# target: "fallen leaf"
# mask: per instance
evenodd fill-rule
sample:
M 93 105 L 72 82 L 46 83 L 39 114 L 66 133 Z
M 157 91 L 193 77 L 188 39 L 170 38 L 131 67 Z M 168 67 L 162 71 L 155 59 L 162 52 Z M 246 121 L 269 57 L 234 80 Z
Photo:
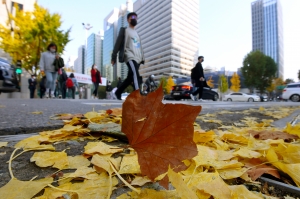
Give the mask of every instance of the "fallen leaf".
M 14 147 L 17 148 L 23 148 L 23 150 L 55 150 L 55 149 L 52 145 L 46 144 L 40 144 L 39 140 L 43 137 L 39 135 L 35 135 L 28 138 L 24 139 L 17 143 Z
M 31 112 L 31 114 L 36 114 L 36 115 L 40 114 L 44 114 L 42 113 L 44 112 L 38 111 L 34 112 Z
M 98 113 L 93 111 L 94 112 L 86 112 L 88 113 L 84 114 L 84 118 L 85 117 L 89 119 L 95 118 L 99 116 L 99 114 Z
M 0 156 L 5 155 L 6 155 L 6 151 L 1 153 L 0 152 Z
M 117 146 L 112 146 L 108 145 L 103 142 L 90 142 L 84 147 L 85 149 L 84 156 L 87 157 L 93 156 L 95 154 L 104 154 L 102 155 L 112 154 L 123 151 L 123 148 L 115 147 Z
M 170 181 L 174 187 L 175 187 L 179 197 L 183 199 L 196 199 L 198 198 L 196 194 L 193 192 L 192 191 L 184 182 L 181 175 L 177 173 L 176 173 L 171 169 L 169 168 L 168 172 L 168 176 Z
M 127 136 L 131 147 L 135 149 L 138 155 L 138 160 L 141 168 L 142 174 L 147 176 L 153 181 L 158 176 L 168 170 L 169 165 L 179 171 L 186 168 L 182 161 L 182 160 L 191 158 L 197 155 L 196 145 L 193 141 L 193 124 L 197 116 L 201 110 L 201 106 L 192 106 L 181 104 L 162 104 L 163 95 L 162 86 L 154 92 L 150 93 L 146 96 L 142 96 L 139 91 L 135 91 L 128 96 L 123 104 L 122 117 L 122 130 Z
M 94 155 L 91 161 L 92 164 L 105 170 L 109 173 L 112 174 L 113 172 L 113 170 L 110 165 L 109 162 L 112 162 L 116 169 L 119 170 L 120 167 L 121 157 L 117 158 L 111 158 L 110 155 L 101 155 L 95 154 L 97 155 Z
M 9 142 L 0 142 L 0 149 L 2 147 L 6 147 L 8 143 Z
M 246 147 L 243 147 L 241 148 L 237 151 L 232 154 L 238 156 L 245 158 L 258 158 L 262 156 L 262 154 L 258 152 L 251 150 Z
M 247 173 L 251 179 L 252 180 L 254 181 L 264 174 L 269 174 L 275 177 L 280 179 L 280 176 L 277 169 L 273 167 L 267 165 L 263 163 L 260 159 L 256 158 L 253 158 L 245 162 L 245 166 L 250 169 L 247 172 Z
M 295 125 L 294 126 L 289 123 L 287 123 L 287 125 L 284 131 L 288 133 L 293 135 L 297 135 L 299 138 L 300 134 L 300 125 L 299 123 Z
M 141 172 L 140 166 L 139 164 L 137 155 L 125 155 L 122 160 L 119 172 L 121 174 L 140 174 Z
M 202 133 L 200 132 L 195 131 L 194 134 L 194 135 L 193 139 L 195 143 L 203 143 L 211 141 L 216 137 L 216 133 L 215 135 L 214 131 L 210 131 Z
M 140 194 L 137 194 L 139 193 L 133 191 L 131 192 L 125 193 L 117 197 L 116 199 L 179 199 L 181 198 L 176 195 L 178 195 L 176 191 L 174 190 L 169 191 L 165 190 L 162 190 L 158 191 L 151 189 L 142 189 Z
M 223 179 L 232 179 L 240 177 L 245 173 L 247 172 L 247 169 L 245 168 L 236 168 L 232 169 L 225 169 L 217 170 L 219 174 L 222 178 Z
M 131 185 L 133 185 L 142 186 L 149 182 L 151 182 L 151 181 L 148 177 L 136 176 L 132 182 L 131 181 Z
M 260 131 L 249 130 L 248 132 L 255 138 L 257 139 L 264 140 L 270 139 L 275 140 L 282 139 L 286 141 L 291 141 L 295 139 L 296 140 L 300 138 L 296 135 L 293 135 L 279 131 L 272 131 L 268 130 Z
M 292 178 L 298 187 L 300 187 L 300 164 L 285 164 L 279 161 L 278 157 L 276 153 L 273 148 L 270 148 L 267 153 L 267 158 L 272 164 L 273 165 L 287 174 Z
M 91 164 L 90 161 L 81 155 L 78 155 L 73 157 L 71 156 L 66 157 L 68 158 L 68 161 L 69 163 L 67 167 L 69 169 L 75 169 L 85 166 L 89 166 Z
M 67 156 L 68 155 L 64 152 L 55 152 L 46 151 L 42 152 L 35 152 L 31 158 L 30 159 L 31 162 L 35 162 L 37 166 L 42 167 L 46 167 L 51 166 L 55 168 L 61 169 L 65 168 L 69 164 Z
M 52 183 L 53 179 L 51 178 L 45 178 L 40 180 L 32 181 L 20 181 L 14 178 L 7 183 L 7 184 L 0 188 L 0 194 L 1 198 L 6 199 L 28 199 L 33 197 L 34 196 L 47 186 L 47 185 Z
M 265 197 L 259 196 L 253 192 L 249 191 L 244 185 L 235 185 L 233 186 L 229 186 L 229 188 L 231 191 L 231 195 L 232 199 L 265 199 L 263 198 Z

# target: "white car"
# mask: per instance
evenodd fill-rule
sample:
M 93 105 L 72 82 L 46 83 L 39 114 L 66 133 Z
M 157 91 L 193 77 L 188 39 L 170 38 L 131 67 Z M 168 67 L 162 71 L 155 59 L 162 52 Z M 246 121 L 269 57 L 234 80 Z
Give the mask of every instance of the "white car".
M 123 100 L 127 100 L 126 99 L 129 94 L 130 93 L 122 93 L 121 95 L 121 99 Z
M 252 102 L 258 102 L 260 101 L 260 97 L 258 95 L 242 93 L 240 92 L 235 92 L 231 93 L 227 95 L 226 94 L 223 100 L 226 101 L 240 101 L 247 102 L 245 101 Z
M 282 98 L 285 100 L 290 100 L 294 102 L 299 102 L 300 100 L 300 82 L 296 83 L 294 83 L 288 84 L 284 90 L 283 91 Z

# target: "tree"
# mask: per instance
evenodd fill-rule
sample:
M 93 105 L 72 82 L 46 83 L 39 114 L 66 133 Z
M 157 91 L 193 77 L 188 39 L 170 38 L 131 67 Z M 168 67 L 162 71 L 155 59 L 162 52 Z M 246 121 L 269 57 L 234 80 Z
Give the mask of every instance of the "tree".
M 7 22 L 8 27 L 0 25 L 0 47 L 12 57 L 14 64 L 18 60 L 22 60 L 22 67 L 29 72 L 33 73 L 33 68 L 37 69 L 40 58 L 41 53 L 45 51 L 50 42 L 56 43 L 58 47 L 58 53 L 62 53 L 66 44 L 70 41 L 69 37 L 70 29 L 65 32 L 60 29 L 62 23 L 60 15 L 56 13 L 52 14 L 46 9 L 35 3 L 33 12 L 26 12 L 20 11 L 16 6 L 16 15 L 14 16 L 10 15 L 10 19 L 8 23 Z M 9 22 L 13 22 L 14 27 L 9 26 Z
M 298 79 L 300 82 L 300 69 L 298 72 Z
M 289 78 L 285 80 L 286 85 L 287 84 L 293 83 L 296 82 L 292 79 Z
M 231 84 L 231 85 L 230 89 L 235 92 L 238 92 L 239 91 L 241 86 L 240 83 L 240 79 L 239 75 L 235 72 L 230 80 Z
M 159 86 L 162 86 L 164 93 L 166 93 L 167 80 L 166 77 L 162 77 L 160 80 L 160 82 Z
M 277 67 L 275 61 L 270 57 L 263 54 L 262 52 L 258 51 L 253 51 L 248 54 L 245 57 L 243 62 L 242 73 L 245 79 L 245 85 L 251 88 L 249 89 L 251 90 L 254 88 L 258 89 L 262 94 L 265 91 L 267 87 L 271 86 L 272 82 L 272 81 L 275 77 L 277 71 Z
M 167 81 L 166 87 L 165 87 L 167 95 L 168 94 L 171 92 L 173 86 L 175 86 L 175 84 L 172 77 L 170 76 Z
M 213 81 L 212 77 L 211 75 L 208 81 L 207 79 L 207 85 L 212 88 L 214 88 L 214 82 L 213 84 L 214 79 Z
M 225 75 L 221 75 L 219 78 L 219 89 L 221 93 L 225 93 L 228 89 L 228 85 L 227 78 Z

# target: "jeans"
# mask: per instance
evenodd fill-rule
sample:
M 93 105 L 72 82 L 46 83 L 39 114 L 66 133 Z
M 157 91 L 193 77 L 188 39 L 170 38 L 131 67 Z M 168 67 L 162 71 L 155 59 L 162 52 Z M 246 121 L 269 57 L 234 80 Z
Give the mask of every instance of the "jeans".
M 55 86 L 57 85 L 55 85 L 57 77 L 57 72 L 49 72 L 47 71 L 45 72 L 46 76 L 46 81 L 47 79 L 46 84 L 46 88 L 51 89 L 51 91 L 55 91 Z
M 93 82 L 94 88 L 93 94 L 95 97 L 99 97 L 96 95 L 98 95 L 98 91 L 99 83 L 97 83 Z
M 70 98 L 70 93 L 73 93 L 71 95 L 73 100 L 74 98 L 75 100 L 75 89 L 76 91 L 75 86 L 71 87 L 73 88 L 68 88 L 68 94 Z

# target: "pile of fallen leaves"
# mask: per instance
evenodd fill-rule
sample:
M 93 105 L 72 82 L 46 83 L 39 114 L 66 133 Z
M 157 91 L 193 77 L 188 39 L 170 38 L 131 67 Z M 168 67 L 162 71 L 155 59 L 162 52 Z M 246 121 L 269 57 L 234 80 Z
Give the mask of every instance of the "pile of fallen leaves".
M 259 191 L 251 191 L 244 185 L 248 183 L 258 185 L 257 179 L 265 173 L 280 179 L 280 171 L 288 174 L 293 180 L 296 186 L 300 186 L 300 125 L 293 126 L 289 124 L 285 129 L 276 129 L 271 126 L 269 120 L 265 120 L 259 123 L 252 118 L 245 118 L 242 122 L 244 127 L 239 127 L 238 123 L 234 126 L 223 128 L 224 130 L 204 131 L 194 122 L 202 107 L 167 104 L 161 104 L 162 95 L 158 92 L 142 97 L 136 92 L 129 96 L 121 109 L 117 109 L 95 112 L 89 112 L 83 115 L 59 115 L 59 119 L 64 119 L 65 125 L 62 129 L 42 132 L 38 135 L 23 140 L 15 145 L 16 150 L 11 154 L 9 165 L 10 174 L 12 178 L 10 182 L 0 189 L 1 198 L 15 198 L 22 193 L 22 198 L 31 198 L 44 190 L 36 199 L 58 199 L 63 198 L 78 199 L 110 198 L 113 190 L 123 186 L 129 187 L 133 191 L 119 195 L 117 199 L 134 198 L 198 198 L 202 199 L 217 198 L 227 199 L 250 198 L 275 198 L 264 194 Z M 57 172 L 50 176 L 39 180 L 21 181 L 15 178 L 11 166 L 13 159 L 28 151 L 36 151 L 30 160 L 41 168 L 48 167 L 58 168 Z M 55 151 L 55 144 L 68 140 L 79 140 L 86 139 L 91 140 L 85 147 L 83 153 L 73 157 L 68 155 L 65 151 Z M 103 132 L 125 133 L 130 145 L 114 145 L 109 143 L 116 141 L 113 137 L 103 136 Z M 144 184 L 158 182 L 165 187 L 170 189 L 160 190 L 144 188 Z M 272 111 L 261 108 L 260 111 L 273 115 Z M 75 172 L 64 172 L 70 170 L 75 168 Z M 208 122 L 218 122 L 210 118 Z M 24 150 L 18 154 L 15 153 L 20 149 Z M 238 185 L 237 181 L 243 181 Z

